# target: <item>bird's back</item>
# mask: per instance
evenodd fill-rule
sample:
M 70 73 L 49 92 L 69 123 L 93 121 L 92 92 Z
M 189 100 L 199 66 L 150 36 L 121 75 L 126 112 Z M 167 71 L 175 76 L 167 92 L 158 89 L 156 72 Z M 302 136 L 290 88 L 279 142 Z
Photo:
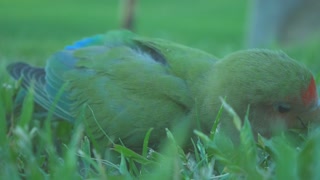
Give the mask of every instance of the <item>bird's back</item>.
M 86 124 L 86 131 L 98 142 L 107 142 L 105 134 L 117 140 L 119 138 L 129 146 L 140 146 L 146 132 L 151 126 L 155 129 L 150 141 L 155 141 L 166 133 L 164 128 L 168 128 L 177 122 L 188 120 L 194 104 L 193 94 L 195 81 L 215 63 L 215 57 L 204 52 L 163 40 L 143 38 L 126 31 L 116 31 L 84 39 L 56 53 L 49 60 L 44 70 L 24 64 L 13 64 L 8 67 L 9 72 L 17 79 L 23 77 L 24 87 L 28 88 L 32 79 L 41 79 L 41 81 L 35 81 L 35 101 L 49 110 L 54 103 L 54 113 L 62 118 L 72 121 L 82 118 Z M 29 73 L 37 70 L 43 73 Z

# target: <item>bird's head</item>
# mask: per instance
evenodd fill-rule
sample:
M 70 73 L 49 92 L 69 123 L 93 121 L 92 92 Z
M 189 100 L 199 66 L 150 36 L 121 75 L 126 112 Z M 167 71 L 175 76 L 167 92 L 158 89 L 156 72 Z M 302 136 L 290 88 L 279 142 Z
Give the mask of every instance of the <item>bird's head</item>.
M 250 105 L 249 118 L 254 132 L 259 133 L 265 136 L 269 136 L 275 130 L 290 128 L 296 128 L 301 129 L 306 127 L 310 119 L 314 119 L 315 111 L 318 111 L 318 96 L 315 81 L 312 74 L 308 69 L 281 52 L 275 52 L 267 50 L 248 50 L 234 53 L 226 57 L 217 63 L 214 70 L 213 86 L 219 87 L 217 91 L 213 93 L 211 97 L 217 97 L 219 96 L 226 97 L 226 101 L 232 106 L 242 119 Z M 312 118 L 307 115 L 312 114 Z

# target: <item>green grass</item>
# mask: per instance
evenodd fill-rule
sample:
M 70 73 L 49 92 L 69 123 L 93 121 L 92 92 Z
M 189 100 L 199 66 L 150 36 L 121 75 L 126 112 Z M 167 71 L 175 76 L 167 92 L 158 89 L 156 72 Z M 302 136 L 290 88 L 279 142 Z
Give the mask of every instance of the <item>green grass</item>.
M 37 62 L 42 61 L 51 54 L 65 46 L 65 45 L 84 37 L 99 33 L 103 33 L 109 30 L 119 28 L 120 20 L 120 6 L 118 1 L 103 2 L 98 0 L 90 1 L 54 1 L 50 2 L 37 0 L 32 0 L 27 2 L 20 0 L 3 0 L 0 4 L 0 54 L 13 58 L 31 59 Z M 190 0 L 182 1 L 171 1 L 167 0 L 161 1 L 154 1 L 141 0 L 137 7 L 136 20 L 136 32 L 142 35 L 170 39 L 185 44 L 200 48 L 221 55 L 220 51 L 224 52 L 240 48 L 243 41 L 243 35 L 245 31 L 245 12 L 247 5 L 241 1 L 230 6 L 231 0 L 224 1 L 219 3 L 206 0 L 201 0 L 196 3 Z
M 240 128 L 241 140 L 239 148 L 235 148 L 230 140 L 216 132 L 216 124 L 212 129 L 213 135 L 208 136 L 200 132 L 195 132 L 198 138 L 194 139 L 193 143 L 194 147 L 191 152 L 183 152 L 176 143 L 172 134 L 168 131 L 167 144 L 163 150 L 153 151 L 148 148 L 148 139 L 149 135 L 147 132 L 142 152 L 139 154 L 121 145 L 115 145 L 111 153 L 121 157 L 121 161 L 114 161 L 106 159 L 92 150 L 89 139 L 84 136 L 84 128 L 81 124 L 73 125 L 63 121 L 54 121 L 33 112 L 39 107 L 32 102 L 32 94 L 28 94 L 21 107 L 15 108 L 13 100 L 19 88 L 18 84 L 9 78 L 4 66 L 13 61 L 24 61 L 43 66 L 49 56 L 60 49 L 78 39 L 118 28 L 120 19 L 120 6 L 117 1 L 105 1 L 97 0 L 87 1 L 81 0 L 77 1 L 3 0 L 0 3 L 0 136 L 0 179 L 135 179 L 210 179 L 214 178 L 229 179 L 319 179 L 320 153 L 320 133 L 316 130 L 310 131 L 308 135 L 303 135 L 295 133 L 287 134 L 267 140 L 260 137 L 256 145 L 250 130 L 250 125 L 247 120 Z M 227 0 L 223 1 L 201 0 L 197 1 L 187 0 L 166 0 L 160 1 L 140 0 L 137 8 L 135 32 L 142 35 L 167 39 L 205 50 L 221 57 L 233 51 L 245 48 L 248 6 L 246 1 Z M 305 64 L 315 73 L 317 81 L 319 77 L 320 63 L 319 39 L 283 49 L 291 56 Z

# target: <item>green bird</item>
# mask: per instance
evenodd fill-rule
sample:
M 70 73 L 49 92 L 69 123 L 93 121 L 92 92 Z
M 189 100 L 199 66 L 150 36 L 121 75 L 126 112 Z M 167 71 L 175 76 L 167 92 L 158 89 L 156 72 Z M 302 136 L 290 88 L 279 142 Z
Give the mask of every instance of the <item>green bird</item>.
M 209 134 L 221 105 L 221 98 L 225 98 L 229 105 L 233 108 L 240 118 L 244 118 L 250 105 L 249 117 L 254 135 L 259 133 L 267 137 L 279 126 L 285 128 L 305 128 L 310 120 L 307 116 L 318 108 L 318 98 L 315 81 L 311 72 L 306 68 L 289 57 L 285 53 L 258 49 L 239 51 L 226 56 L 220 60 L 209 53 L 164 40 L 141 37 L 128 31 L 120 30 L 84 39 L 66 47 L 49 58 L 44 68 L 34 67 L 22 62 L 10 64 L 7 68 L 12 77 L 18 80 L 22 77 L 22 86 L 27 89 L 33 86 L 35 102 L 48 110 L 54 106 L 53 114 L 72 123 L 78 119 L 82 119 L 87 133 L 94 142 L 101 148 L 106 148 L 110 142 L 110 138 L 117 143 L 120 139 L 127 147 L 141 149 L 146 132 L 153 127 L 150 139 L 151 144 L 157 145 L 166 134 L 165 128 L 179 131 L 183 130 L 188 137 L 192 136 L 192 131 L 197 129 Z M 219 130 L 226 133 L 232 139 L 237 139 L 237 131 L 229 114 L 225 110 L 222 114 Z

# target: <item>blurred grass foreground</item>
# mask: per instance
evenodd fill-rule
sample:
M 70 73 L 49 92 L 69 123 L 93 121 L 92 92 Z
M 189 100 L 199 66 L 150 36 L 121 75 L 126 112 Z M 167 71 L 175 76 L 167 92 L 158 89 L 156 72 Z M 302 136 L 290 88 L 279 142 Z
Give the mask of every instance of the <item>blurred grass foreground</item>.
M 19 84 L 10 79 L 4 68 L 11 61 L 24 61 L 43 66 L 50 55 L 69 44 L 81 38 L 120 28 L 123 17 L 123 1 L 83 0 L 61 0 L 51 1 L 29 0 L 0 0 L 0 6 L 0 147 L 0 179 L 158 179 L 320 179 L 320 132 L 311 129 L 308 135 L 296 134 L 279 136 L 269 140 L 261 138 L 255 143 L 250 130 L 250 124 L 246 121 L 241 130 L 241 142 L 239 148 L 235 149 L 233 144 L 225 137 L 213 136 L 208 137 L 200 132 L 196 132 L 198 140 L 193 142 L 194 146 L 192 152 L 183 152 L 175 143 L 171 133 L 167 132 L 169 141 L 167 148 L 160 152 L 149 149 L 146 145 L 140 154 L 120 145 L 114 146 L 112 152 L 121 158 L 118 163 L 106 158 L 92 150 L 89 140 L 83 136 L 83 128 L 82 124 L 73 126 L 63 121 L 51 121 L 52 117 L 33 114 L 33 109 L 39 108 L 33 101 L 32 91 L 26 94 L 23 104 L 15 105 L 13 99 L 19 89 Z M 295 59 L 305 64 L 314 72 L 317 82 L 319 82 L 320 58 L 320 39 L 318 35 L 318 25 L 313 19 L 320 11 L 317 1 L 307 1 L 315 4 L 303 4 L 303 0 L 295 0 L 290 9 L 283 6 L 275 6 L 278 1 L 270 1 L 266 4 L 259 0 L 236 1 L 232 0 L 217 1 L 207 0 L 161 0 L 136 0 L 133 29 L 136 33 L 146 36 L 163 38 L 207 51 L 219 57 L 240 49 L 251 47 L 260 47 L 283 50 Z M 282 41 L 281 37 L 290 33 L 301 34 L 299 28 L 304 32 L 301 38 Z M 22 109 L 18 114 L 14 110 L 18 105 Z M 259 8 L 269 7 L 269 11 L 259 11 Z M 268 35 L 268 40 L 260 39 Z M 308 11 L 308 7 L 315 9 Z M 289 3 L 284 0 L 281 3 Z M 274 20 L 283 19 L 279 22 Z

